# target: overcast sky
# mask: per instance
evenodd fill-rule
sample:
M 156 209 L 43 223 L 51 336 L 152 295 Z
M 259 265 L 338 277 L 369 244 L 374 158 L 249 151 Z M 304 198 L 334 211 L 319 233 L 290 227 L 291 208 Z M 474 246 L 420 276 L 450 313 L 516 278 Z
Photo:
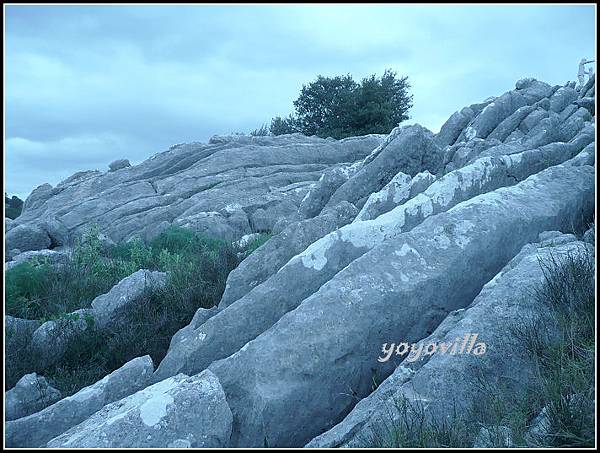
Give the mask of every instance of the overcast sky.
M 595 6 L 526 6 L 278 5 L 100 6 L 5 6 L 5 191 L 24 199 L 36 186 L 49 181 L 53 186 L 76 171 L 92 169 L 106 170 L 109 161 L 127 157 L 134 165 L 178 142 L 207 141 L 212 135 L 251 131 L 277 115 L 288 115 L 303 83 L 311 82 L 319 74 L 330 76 L 349 73 L 356 79 L 391 68 L 409 77 L 415 101 L 407 124 L 417 122 L 437 132 L 442 123 L 458 108 L 513 89 L 516 79 L 534 77 L 555 85 L 576 79 L 578 60 L 595 56 Z

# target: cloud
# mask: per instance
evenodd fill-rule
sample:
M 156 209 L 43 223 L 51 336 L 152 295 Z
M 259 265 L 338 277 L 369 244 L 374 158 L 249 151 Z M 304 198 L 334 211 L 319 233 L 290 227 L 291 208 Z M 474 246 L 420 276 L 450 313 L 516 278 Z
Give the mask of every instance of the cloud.
M 104 168 L 114 158 L 127 158 L 136 163 L 175 143 L 206 140 L 213 134 L 252 130 L 276 115 L 288 115 L 302 85 L 319 75 L 351 74 L 357 79 L 391 68 L 409 77 L 415 99 L 410 119 L 436 131 L 450 114 L 464 106 L 511 89 L 518 78 L 532 76 L 557 85 L 575 79 L 578 60 L 595 55 L 594 6 L 314 5 L 62 6 L 7 5 L 5 21 L 5 61 L 6 191 L 24 197 L 40 183 L 55 183 L 81 169 Z

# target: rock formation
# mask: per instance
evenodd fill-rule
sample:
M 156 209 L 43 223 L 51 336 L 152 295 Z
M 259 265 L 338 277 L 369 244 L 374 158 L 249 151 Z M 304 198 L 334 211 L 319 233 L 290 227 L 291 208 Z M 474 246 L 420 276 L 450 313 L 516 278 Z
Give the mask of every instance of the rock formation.
M 44 251 L 64 247 L 94 223 L 110 242 L 140 236 L 147 240 L 174 224 L 234 241 L 241 247 L 262 231 L 274 234 L 230 273 L 222 299 L 217 307 L 199 309 L 189 325 L 172 337 L 169 351 L 153 373 L 151 365 L 143 367 L 144 378 L 117 395 L 105 396 L 102 381 L 36 413 L 6 423 L 8 446 L 91 447 L 323 447 L 358 446 L 375 433 L 382 418 L 399 416 L 391 402 L 400 397 L 425 403 L 433 415 L 444 417 L 456 401 L 466 406 L 478 396 L 460 384 L 473 378 L 475 362 L 493 383 L 508 376 L 515 393 L 530 374 L 530 362 L 512 344 L 505 326 L 538 316 L 544 310 L 525 294 L 543 275 L 539 260 L 557 253 L 576 253 L 594 248 L 595 150 L 595 78 L 582 87 L 552 86 L 528 77 L 517 82 L 514 90 L 455 111 L 436 134 L 418 125 L 398 126 L 387 136 L 371 135 L 335 141 L 295 134 L 276 137 L 216 136 L 207 143 L 180 144 L 135 166 L 111 165 L 111 172 L 81 171 L 55 186 L 41 185 L 26 199 L 22 216 L 7 224 L 8 268 Z M 482 357 L 433 353 L 413 362 L 396 358 L 381 362 L 382 345 L 400 341 L 421 344 L 450 341 L 476 331 L 490 347 Z M 140 270 L 81 312 L 82 318 L 93 312 L 101 326 L 110 322 L 116 309 L 127 309 L 129 281 L 136 289 L 147 271 Z M 7 317 L 7 325 L 19 326 L 18 343 L 40 347 L 48 325 Z M 46 356 L 59 361 L 61 346 L 53 344 Z M 489 443 L 484 428 L 477 442 Z M 38 425 L 38 435 L 27 436 Z

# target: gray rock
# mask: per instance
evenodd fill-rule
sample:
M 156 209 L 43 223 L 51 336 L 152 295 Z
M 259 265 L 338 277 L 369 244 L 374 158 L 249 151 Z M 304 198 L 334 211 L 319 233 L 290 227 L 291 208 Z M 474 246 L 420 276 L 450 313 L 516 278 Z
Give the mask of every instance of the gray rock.
M 231 432 L 232 416 L 226 401 L 224 393 L 216 376 L 208 370 L 198 375 L 190 377 L 180 374 L 155 384 L 119 401 L 107 405 L 83 422 L 48 442 L 47 446 L 51 448 L 96 448 L 100 447 L 109 448 L 129 447 L 146 448 L 162 448 L 178 445 L 188 445 L 194 448 L 225 447 Z
M 473 140 L 475 138 L 485 138 L 504 120 L 521 107 L 527 105 L 527 100 L 519 90 L 508 92 L 497 98 L 483 109 L 481 113 L 474 118 L 470 124 L 461 134 L 456 142 Z
M 113 172 L 124 168 L 130 167 L 131 165 L 128 159 L 119 159 L 114 161 L 109 164 L 109 171 Z
M 19 224 L 6 233 L 5 238 L 5 245 L 6 249 L 18 249 L 22 251 L 39 250 L 50 248 L 51 240 L 46 231 L 38 226 L 30 224 Z
M 15 387 L 5 393 L 5 420 L 12 420 L 21 418 L 41 410 L 60 399 L 61 395 L 58 390 L 50 386 L 43 376 L 38 376 L 35 372 L 24 376 L 18 381 Z
M 538 108 L 531 112 L 528 116 L 523 119 L 519 125 L 519 130 L 525 134 L 526 134 L 536 126 L 542 119 L 547 118 L 549 114 L 546 109 Z
M 102 330 L 118 321 L 118 317 L 123 311 L 132 310 L 135 304 L 145 292 L 164 286 L 167 280 L 167 274 L 163 272 L 151 271 L 142 269 L 137 271 L 119 282 L 107 293 L 96 297 L 91 304 L 92 309 L 90 313 L 94 320 L 94 324 L 95 328 Z
M 219 306 L 223 308 L 237 300 L 274 274 L 291 258 L 305 249 L 308 245 L 332 231 L 350 222 L 356 214 L 356 208 L 347 202 L 343 202 L 338 205 L 328 209 L 319 216 L 301 221 L 293 224 L 284 229 L 281 233 L 271 238 L 258 250 L 242 261 L 239 266 L 230 273 L 227 279 L 226 287 Z
M 14 256 L 11 261 L 7 262 L 4 267 L 6 271 L 16 266 L 25 262 L 34 262 L 47 263 L 53 266 L 67 263 L 69 258 L 69 253 L 64 251 L 48 250 L 37 250 L 35 251 L 29 251 L 20 253 Z
M 54 189 L 49 184 L 35 190 L 26 202 L 24 210 L 18 221 L 19 225 L 29 223 L 37 225 L 42 218 L 55 218 L 65 226 L 70 236 L 76 237 L 96 223 L 102 233 L 117 243 L 135 236 L 152 238 L 166 225 L 188 225 L 210 234 L 224 234 L 228 240 L 236 240 L 245 234 L 251 233 L 248 217 L 260 209 L 264 209 L 267 227 L 273 226 L 277 219 L 269 217 L 295 213 L 309 185 L 315 182 L 327 169 L 345 166 L 361 160 L 380 144 L 383 137 L 374 135 L 329 141 L 318 137 L 292 136 L 218 140 L 210 144 L 194 143 L 184 144 L 155 155 L 140 164 L 108 172 L 81 172 L 61 182 Z M 236 204 L 239 208 L 227 214 L 224 209 Z M 219 213 L 214 216 L 200 213 Z M 49 248 L 45 242 L 40 248 Z M 16 245 L 9 248 L 21 248 Z
M 358 171 L 360 165 L 352 165 L 350 166 L 335 168 L 324 172 L 313 188 L 306 194 L 299 207 L 299 213 L 305 218 L 311 218 L 318 215 L 336 190 Z
M 553 256 L 557 258 L 570 253 L 581 253 L 583 243 L 569 240 L 558 247 L 544 247 L 540 244 L 528 244 L 492 279 L 487 283 L 469 306 L 449 313 L 432 334 L 418 341 L 413 351 L 424 351 L 419 354 L 411 352 L 403 357 L 377 351 L 382 359 L 403 360 L 390 376 L 371 394 L 359 402 L 344 420 L 328 431 L 314 438 L 307 446 L 323 448 L 360 446 L 363 442 L 378 434 L 383 425 L 390 426 L 397 422 L 400 416 L 415 417 L 411 412 L 402 413 L 396 401 L 406 401 L 411 404 L 425 404 L 427 420 L 442 420 L 456 411 L 460 413 L 483 396 L 484 388 L 464 384 L 484 379 L 491 385 L 499 385 L 518 396 L 533 374 L 534 368 L 531 357 L 511 332 L 510 326 L 539 319 L 548 312 L 530 297 L 530 291 L 543 281 L 543 268 L 541 263 Z M 480 342 L 485 344 L 485 350 L 480 345 L 477 353 L 441 352 L 441 344 L 452 345 L 459 341 L 461 345 L 466 334 L 473 347 Z M 410 340 L 404 334 L 385 339 L 387 349 L 392 342 L 396 344 Z M 539 234 L 544 237 L 562 234 L 554 231 Z M 473 343 L 472 334 L 478 334 Z M 434 343 L 436 348 L 427 348 Z
M 80 335 L 92 327 L 93 313 L 91 309 L 79 309 L 58 319 L 45 322 L 39 327 L 35 331 L 32 336 L 31 349 L 36 359 L 37 365 L 42 369 L 46 367 L 59 362 L 71 345 L 79 341 Z
M 560 88 L 554 93 L 550 99 L 550 111 L 557 113 L 559 113 L 563 110 L 577 98 L 577 91 L 570 87 L 566 86 Z
M 108 404 L 126 397 L 146 387 L 149 383 L 154 368 L 150 356 L 143 356 L 132 360 L 94 384 L 84 388 L 73 395 L 59 401 L 39 412 L 5 424 L 5 439 L 7 447 L 25 447 L 36 448 L 45 446 L 47 442 L 79 424 Z
M 363 167 L 345 183 L 340 186 L 328 201 L 327 206 L 333 206 L 342 201 L 348 201 L 358 206 L 357 201 L 368 196 L 372 193 L 382 189 L 399 171 L 412 176 L 426 170 L 436 174 L 442 165 L 443 155 L 441 147 L 437 144 L 432 133 L 419 125 L 403 127 L 394 139 L 382 148 L 380 152 L 367 163 L 368 157 Z
M 519 108 L 513 113 L 505 119 L 491 132 L 487 138 L 490 139 L 494 138 L 504 142 L 509 137 L 511 133 L 515 131 L 522 121 L 527 117 L 535 110 L 534 106 L 527 105 Z
M 468 166 L 450 173 L 434 183 L 426 190 L 402 205 L 374 220 L 354 222 L 322 237 L 292 259 L 267 281 L 263 280 L 235 303 L 200 327 L 192 341 L 177 346 L 173 353 L 177 360 L 169 360 L 157 370 L 156 379 L 164 378 L 179 372 L 191 374 L 200 371 L 216 360 L 226 357 L 265 331 L 286 313 L 294 309 L 329 279 L 359 257 L 383 242 L 411 229 L 430 216 L 447 210 L 461 202 L 483 193 L 516 183 L 554 163 L 558 164 L 569 155 L 562 150 L 552 147 L 499 158 L 483 158 Z M 255 259 L 266 261 L 263 253 Z
M 5 253 L 5 263 L 10 261 L 14 259 L 14 257 L 22 253 L 19 249 L 10 249 L 12 250 L 7 250 Z
M 5 217 L 5 233 L 7 232 L 17 224 L 14 220 L 8 217 Z
M 584 108 L 588 110 L 591 115 L 591 116 L 595 116 L 595 98 L 593 97 L 586 97 L 575 100 L 574 102 L 576 106 Z
M 436 140 L 441 146 L 445 146 L 454 144 L 459 135 L 473 118 L 475 114 L 473 110 L 469 107 L 466 107 L 452 114 L 448 120 L 444 123 L 440 129 L 440 131 L 436 136 Z
M 40 207 L 43 203 L 55 194 L 56 192 L 50 184 L 46 183 L 35 188 L 31 193 L 25 200 L 23 205 L 22 212 Z
M 444 213 L 430 217 L 412 231 L 384 242 L 350 264 L 271 328 L 229 357 L 211 364 L 209 368 L 219 377 L 234 417 L 231 446 L 260 446 L 266 441 L 272 446 L 299 446 L 340 421 L 356 403 L 348 392 L 363 398 L 371 387 L 374 372 L 384 378 L 392 372 L 376 362 L 381 344 L 395 337 L 413 341 L 424 337 L 428 329 L 435 328 L 450 311 L 468 306 L 486 282 L 495 274 L 527 243 L 535 239 L 541 231 L 577 226 L 594 212 L 594 170 L 590 167 L 567 167 L 555 166 L 541 172 L 516 185 L 476 197 Z M 289 411 L 290 405 L 301 406 L 303 411 Z M 397 307 L 398 299 L 402 301 L 402 310 Z

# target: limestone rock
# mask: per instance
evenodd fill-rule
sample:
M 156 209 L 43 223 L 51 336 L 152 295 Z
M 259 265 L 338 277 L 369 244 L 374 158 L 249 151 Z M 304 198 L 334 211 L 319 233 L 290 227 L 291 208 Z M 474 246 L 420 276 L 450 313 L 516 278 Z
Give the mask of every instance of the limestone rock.
M 6 420 L 14 420 L 31 414 L 39 411 L 60 399 L 61 395 L 59 391 L 48 384 L 47 380 L 42 376 L 38 376 L 35 372 L 24 376 L 18 381 L 15 387 L 5 393 L 5 416 Z
M 123 399 L 107 405 L 83 422 L 48 442 L 47 446 L 51 448 L 80 448 L 91 447 L 118 448 L 135 446 L 139 448 L 164 448 L 177 445 L 188 445 L 193 448 L 225 447 L 231 432 L 232 416 L 226 401 L 224 393 L 215 375 L 208 370 L 195 376 L 190 377 L 180 374 L 157 383 Z
M 41 411 L 36 413 L 5 424 L 5 433 L 6 447 L 28 447 L 32 448 L 43 447 L 50 440 L 82 422 L 108 404 L 128 396 L 146 387 L 149 383 L 153 368 L 153 364 L 150 356 L 143 356 L 132 360 L 94 384 L 84 388 L 69 397 L 62 399 Z

